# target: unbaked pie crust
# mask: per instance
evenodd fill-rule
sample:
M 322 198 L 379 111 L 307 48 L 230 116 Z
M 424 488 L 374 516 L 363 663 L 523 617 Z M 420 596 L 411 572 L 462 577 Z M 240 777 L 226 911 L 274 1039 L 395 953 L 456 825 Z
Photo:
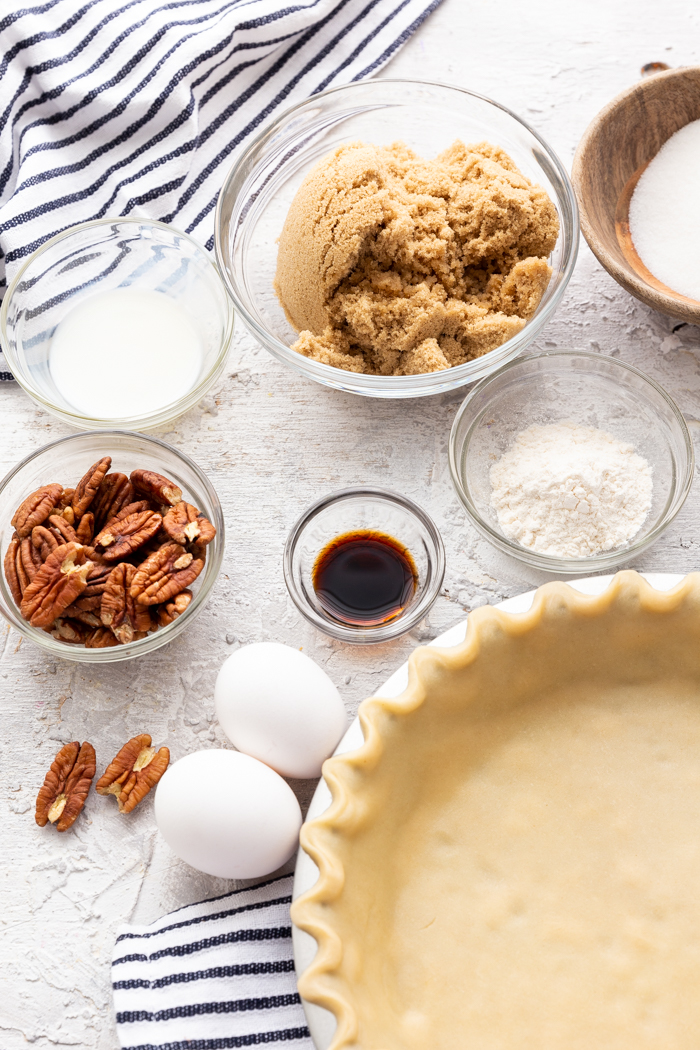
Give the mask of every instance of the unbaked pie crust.
M 293 921 L 318 941 L 317 956 L 298 982 L 302 996 L 334 1012 L 338 1024 L 331 1050 L 693 1050 L 700 1046 L 700 574 L 690 575 L 671 592 L 659 593 L 633 572 L 622 572 L 602 595 L 589 598 L 558 582 L 541 587 L 529 612 L 516 615 L 485 607 L 470 614 L 466 642 L 452 649 L 420 648 L 410 659 L 408 688 L 396 699 L 371 698 L 359 709 L 365 743 L 359 750 L 328 760 L 323 770 L 334 800 L 325 814 L 303 827 L 302 845 L 320 868 L 318 883 L 293 905 Z

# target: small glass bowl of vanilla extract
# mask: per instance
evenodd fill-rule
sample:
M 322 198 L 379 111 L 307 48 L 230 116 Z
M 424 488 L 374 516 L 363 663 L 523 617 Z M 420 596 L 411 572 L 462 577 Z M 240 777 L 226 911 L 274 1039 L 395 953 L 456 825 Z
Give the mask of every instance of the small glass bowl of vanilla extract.
M 385 489 L 356 487 L 334 492 L 307 509 L 290 532 L 284 552 L 284 579 L 294 603 L 305 618 L 325 633 L 344 641 L 362 644 L 391 640 L 412 629 L 426 616 L 440 592 L 445 572 L 445 557 L 443 541 L 431 517 L 410 499 Z

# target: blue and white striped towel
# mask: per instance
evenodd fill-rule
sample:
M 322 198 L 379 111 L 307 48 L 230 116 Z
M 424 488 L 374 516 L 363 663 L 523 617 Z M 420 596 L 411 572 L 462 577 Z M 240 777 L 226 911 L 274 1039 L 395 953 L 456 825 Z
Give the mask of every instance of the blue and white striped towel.
M 165 221 L 213 248 L 213 217 L 218 191 L 236 153 L 267 118 L 315 92 L 370 76 L 386 63 L 440 1 L 434 0 L 187 0 L 45 0 L 34 5 L 4 5 L 15 9 L 0 19 L 0 297 L 22 261 L 47 238 L 77 223 L 110 215 L 133 215 Z
M 291 1050 L 313 1050 L 295 980 L 289 912 L 293 878 L 287 875 L 210 900 L 179 909 L 148 926 L 124 926 L 118 933 L 112 961 L 113 992 L 117 1029 L 121 1046 L 130 1050 L 217 1050 L 281 1042 Z

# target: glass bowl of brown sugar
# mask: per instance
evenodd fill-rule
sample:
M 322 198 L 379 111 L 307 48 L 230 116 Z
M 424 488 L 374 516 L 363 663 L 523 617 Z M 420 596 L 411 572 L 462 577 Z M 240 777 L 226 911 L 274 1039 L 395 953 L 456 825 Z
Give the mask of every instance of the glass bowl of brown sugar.
M 240 317 L 255 339 L 274 357 L 306 377 L 327 386 L 370 397 L 407 398 L 439 394 L 482 378 L 517 356 L 532 342 L 557 308 L 574 267 L 578 246 L 578 215 L 575 197 L 565 167 L 550 146 L 524 121 L 497 102 L 455 86 L 411 80 L 374 79 L 319 92 L 267 124 L 233 164 L 220 193 L 215 222 L 215 247 L 218 267 Z M 522 177 L 545 191 L 558 216 L 559 232 L 552 251 L 541 249 L 552 272 L 539 303 L 516 332 L 514 300 L 488 313 L 487 319 L 513 333 L 499 344 L 472 345 L 465 333 L 457 339 L 438 323 L 439 307 L 432 300 L 439 291 L 432 269 L 419 279 L 422 264 L 406 265 L 406 283 L 399 294 L 393 287 L 398 275 L 391 266 L 373 300 L 371 334 L 364 330 L 365 298 L 357 308 L 357 332 L 365 331 L 362 353 L 353 341 L 344 359 L 338 352 L 327 355 L 318 347 L 308 354 L 294 347 L 303 343 L 300 333 L 321 337 L 320 322 L 311 326 L 295 315 L 287 289 L 284 308 L 274 289 L 289 257 L 305 279 L 289 281 L 303 299 L 314 285 L 307 282 L 315 254 L 306 250 L 285 250 L 284 230 L 300 196 L 325 199 L 303 187 L 306 177 L 338 151 L 366 147 L 390 152 L 406 147 L 419 159 L 439 158 L 457 142 L 507 156 L 506 165 L 515 165 L 519 173 L 504 173 L 504 181 L 523 187 Z M 418 355 L 417 340 L 433 345 L 435 371 L 425 370 L 423 358 L 406 364 L 402 349 Z M 471 267 L 469 281 L 486 280 L 491 272 L 487 258 L 479 257 Z M 450 292 L 445 315 L 454 319 L 462 308 L 479 312 L 478 305 L 457 302 Z M 396 324 L 396 343 L 379 315 L 383 311 L 406 320 Z M 339 267 L 336 250 L 325 249 L 328 268 Z M 400 375 L 384 358 L 401 353 Z M 539 257 L 537 229 L 526 254 Z M 314 230 L 320 225 L 310 219 L 299 224 L 301 230 Z M 452 233 L 446 227 L 439 233 L 443 241 L 452 243 Z M 482 236 L 476 229 L 465 236 L 470 245 Z M 507 229 L 512 236 L 521 227 L 513 221 Z M 415 315 L 409 305 L 417 293 Z M 439 194 L 429 198 L 439 208 Z M 352 285 L 357 273 L 345 274 Z M 337 186 L 329 196 L 340 197 Z M 391 345 L 379 346 L 384 337 Z

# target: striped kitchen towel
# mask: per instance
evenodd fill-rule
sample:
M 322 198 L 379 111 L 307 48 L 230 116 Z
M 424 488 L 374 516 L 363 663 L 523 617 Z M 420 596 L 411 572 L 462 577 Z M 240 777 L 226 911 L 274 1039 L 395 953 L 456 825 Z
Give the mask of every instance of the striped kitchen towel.
M 120 1046 L 133 1050 L 218 1050 L 281 1042 L 292 1050 L 314 1050 L 294 979 L 290 915 L 293 876 L 285 875 L 227 895 L 179 909 L 148 926 L 124 926 L 118 933 L 112 961 L 113 995 Z
M 435 0 L 99 0 L 43 0 L 39 3 L 0 5 L 0 296 L 25 258 L 47 239 L 74 224 L 110 215 L 133 215 L 162 220 L 193 236 L 212 250 L 213 218 L 218 191 L 235 156 L 266 119 L 315 92 L 370 76 L 383 66 L 438 4 Z

